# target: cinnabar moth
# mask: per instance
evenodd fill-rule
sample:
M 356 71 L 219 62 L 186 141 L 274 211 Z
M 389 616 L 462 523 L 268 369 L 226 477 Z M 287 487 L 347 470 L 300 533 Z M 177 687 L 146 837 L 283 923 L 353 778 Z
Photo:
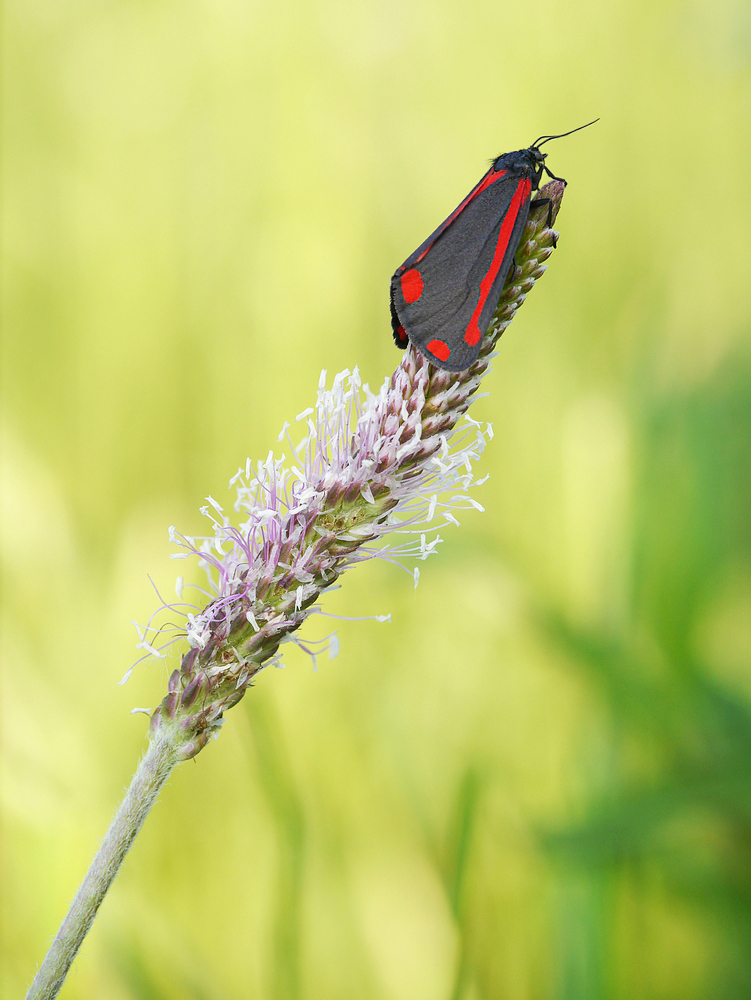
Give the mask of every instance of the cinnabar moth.
M 494 160 L 490 169 L 448 218 L 397 269 L 391 279 L 391 315 L 394 339 L 398 347 L 405 349 L 409 340 L 431 362 L 439 368 L 455 372 L 467 369 L 476 359 L 499 299 L 529 214 L 532 192 L 538 190 L 543 171 L 552 179 L 566 182 L 551 173 L 545 165 L 546 154 L 540 152 L 541 145 L 595 123 L 591 123 L 558 136 L 542 136 L 528 148 L 503 154 Z M 547 205 L 550 214 L 550 199 L 535 199 L 534 206 Z

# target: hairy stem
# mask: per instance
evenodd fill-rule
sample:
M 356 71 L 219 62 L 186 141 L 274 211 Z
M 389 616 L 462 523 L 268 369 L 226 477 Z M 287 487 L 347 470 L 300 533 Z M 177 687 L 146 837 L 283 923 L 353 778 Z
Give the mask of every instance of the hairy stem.
M 49 1000 L 57 995 L 79 948 L 90 927 L 99 908 L 126 855 L 166 780 L 179 758 L 179 735 L 173 730 L 163 730 L 148 746 L 116 815 L 30 988 L 25 1000 Z

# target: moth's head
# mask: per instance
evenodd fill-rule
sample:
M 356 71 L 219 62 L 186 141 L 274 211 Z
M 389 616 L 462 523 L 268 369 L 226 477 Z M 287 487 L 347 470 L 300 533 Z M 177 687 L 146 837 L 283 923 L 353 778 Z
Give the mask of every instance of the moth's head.
M 540 149 L 533 145 L 526 150 L 529 155 L 530 161 L 536 166 L 544 164 L 547 154 L 540 151 Z

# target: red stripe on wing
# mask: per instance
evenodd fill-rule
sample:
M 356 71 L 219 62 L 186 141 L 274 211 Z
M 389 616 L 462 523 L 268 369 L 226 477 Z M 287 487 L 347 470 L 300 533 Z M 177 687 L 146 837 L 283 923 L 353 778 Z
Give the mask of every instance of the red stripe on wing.
M 474 346 L 480 341 L 484 331 L 479 330 L 478 321 L 494 282 L 502 265 L 517 217 L 526 199 L 530 196 L 532 183 L 530 178 L 523 178 L 519 182 L 508 210 L 500 228 L 497 243 L 491 264 L 480 285 L 480 296 L 469 322 L 464 335 L 465 342 L 470 346 Z
M 433 235 L 433 238 L 428 245 L 419 256 L 413 261 L 413 265 L 419 263 L 426 255 L 434 244 L 436 238 L 443 233 L 448 226 L 466 207 L 469 203 L 483 191 L 496 182 L 506 176 L 508 170 L 503 170 L 495 172 L 491 169 L 450 215 Z

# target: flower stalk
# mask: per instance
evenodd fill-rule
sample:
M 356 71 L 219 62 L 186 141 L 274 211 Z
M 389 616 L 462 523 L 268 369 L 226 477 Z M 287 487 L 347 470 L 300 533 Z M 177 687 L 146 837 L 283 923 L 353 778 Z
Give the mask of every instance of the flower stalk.
M 297 417 L 307 423 L 308 435 L 295 450 L 292 469 L 270 456 L 253 470 L 249 462 L 233 479 L 238 492 L 235 507 L 246 519 L 236 527 L 212 499 L 204 511 L 213 521 L 214 535 L 197 540 L 170 530 L 184 557 L 197 556 L 208 575 L 210 601 L 200 612 L 188 614 L 184 634 L 190 647 L 169 679 L 168 692 L 151 716 L 149 745 L 117 815 L 27 996 L 27 1000 L 48 1000 L 55 997 L 105 895 L 159 791 L 175 764 L 195 756 L 219 730 L 225 712 L 241 700 L 259 672 L 278 658 L 279 645 L 290 640 L 346 569 L 378 554 L 394 559 L 429 556 L 438 539 L 429 542 L 419 525 L 433 523 L 436 511 L 455 524 L 449 506 L 477 506 L 466 492 L 472 480 L 471 465 L 483 448 L 485 437 L 476 421 L 454 434 L 488 368 L 495 345 L 544 269 L 556 239 L 546 211 L 532 210 L 496 312 L 476 362 L 466 371 L 453 373 L 437 369 L 410 346 L 395 372 L 376 395 L 361 386 L 356 372 L 337 375 L 329 391 L 322 376 L 316 407 Z M 551 224 L 560 207 L 565 185 L 554 180 L 539 191 L 539 197 L 551 200 Z M 405 532 L 419 536 L 419 541 L 389 547 L 383 536 Z M 141 644 L 149 654 L 164 655 L 145 630 Z M 440 498 L 457 489 L 460 493 L 448 502 Z
M 163 738 L 151 739 L 118 811 L 62 924 L 27 994 L 26 1000 L 47 1000 L 56 996 L 63 983 L 72 962 L 95 917 L 97 912 L 129 849 L 157 797 L 160 790 L 179 758 L 173 740 Z

